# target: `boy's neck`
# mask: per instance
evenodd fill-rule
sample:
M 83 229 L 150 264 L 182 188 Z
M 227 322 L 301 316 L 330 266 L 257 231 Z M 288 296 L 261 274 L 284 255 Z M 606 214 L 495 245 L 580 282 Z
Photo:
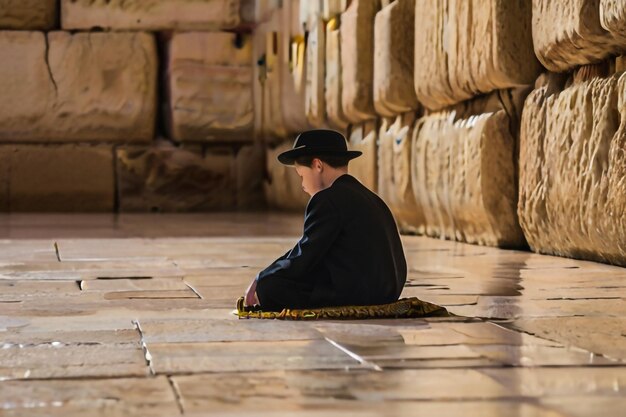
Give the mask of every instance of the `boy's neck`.
M 334 168 L 325 172 L 324 174 L 323 185 L 323 189 L 329 188 L 338 178 L 346 174 L 348 174 L 348 170 L 346 166 L 345 168 Z

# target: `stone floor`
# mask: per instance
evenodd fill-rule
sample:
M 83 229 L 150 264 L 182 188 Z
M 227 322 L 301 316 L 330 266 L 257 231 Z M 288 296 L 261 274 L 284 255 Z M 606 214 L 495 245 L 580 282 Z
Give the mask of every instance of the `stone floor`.
M 294 322 L 239 320 L 231 314 L 235 301 L 258 270 L 286 251 L 296 241 L 301 225 L 301 215 L 255 214 L 215 214 L 211 215 L 127 215 L 118 217 L 101 215 L 13 215 L 0 218 L 0 416 L 82 416 L 275 415 L 332 416 L 357 414 L 367 416 L 624 416 L 626 405 L 626 269 L 600 264 L 408 236 L 403 238 L 410 271 L 405 294 L 443 305 L 460 317 L 416 320 L 390 320 L 342 322 Z

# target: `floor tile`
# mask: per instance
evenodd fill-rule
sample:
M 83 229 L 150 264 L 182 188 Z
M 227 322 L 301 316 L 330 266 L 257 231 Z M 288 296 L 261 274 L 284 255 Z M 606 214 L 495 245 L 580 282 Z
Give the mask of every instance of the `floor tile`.
M 0 416 L 76 416 L 99 415 L 126 417 L 132 415 L 151 417 L 180 416 L 175 395 L 166 377 L 150 378 L 83 379 L 65 380 L 3 381 L 0 390 Z
M 156 374 L 174 374 L 200 372 L 231 372 L 258 371 L 276 369 L 343 369 L 349 367 L 359 367 L 359 362 L 340 350 L 323 340 L 306 341 L 237 342 L 219 343 L 148 343 L 147 348 L 151 363 L 151 367 Z

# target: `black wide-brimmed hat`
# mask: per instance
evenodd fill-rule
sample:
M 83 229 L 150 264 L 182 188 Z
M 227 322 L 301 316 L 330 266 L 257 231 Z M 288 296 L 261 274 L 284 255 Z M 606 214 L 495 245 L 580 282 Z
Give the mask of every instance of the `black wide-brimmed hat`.
M 283 164 L 288 165 L 293 165 L 296 159 L 303 156 L 341 156 L 346 157 L 350 160 L 362 155 L 361 151 L 348 151 L 345 137 L 339 132 L 333 130 L 321 129 L 316 129 L 303 132 L 295 138 L 293 148 L 278 155 L 277 159 Z

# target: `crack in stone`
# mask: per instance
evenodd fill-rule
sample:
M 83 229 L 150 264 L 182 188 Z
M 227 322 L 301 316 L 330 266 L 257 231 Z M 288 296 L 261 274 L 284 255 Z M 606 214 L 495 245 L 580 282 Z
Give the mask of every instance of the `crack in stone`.
M 144 280 L 153 279 L 153 277 L 149 276 L 99 276 L 95 278 L 101 280 Z
M 185 415 L 184 410 L 182 403 L 182 397 L 180 392 L 178 388 L 174 383 L 174 382 L 171 378 L 171 376 L 167 376 L 167 379 L 176 399 L 176 402 L 181 415 Z
M 49 42 L 48 35 L 44 33 L 45 47 L 44 60 L 50 80 L 52 83 L 54 87 L 55 95 L 58 95 L 58 86 L 53 74 L 49 61 Z
M 545 300 L 549 301 L 553 301 L 557 300 L 561 301 L 567 301 L 588 300 L 618 300 L 622 298 L 623 297 L 615 296 L 608 296 L 604 297 L 560 297 L 546 298 Z M 543 300 L 543 298 L 538 298 L 538 300 Z
M 132 323 L 134 325 L 140 336 L 140 343 L 143 351 L 146 364 L 149 368 L 152 375 L 157 375 L 152 366 L 152 358 L 144 339 L 144 335 L 138 320 L 133 320 Z
M 61 262 L 60 252 L 59 249 L 58 244 L 55 240 L 54 245 L 55 252 L 57 259 L 58 260 L 56 261 Z

